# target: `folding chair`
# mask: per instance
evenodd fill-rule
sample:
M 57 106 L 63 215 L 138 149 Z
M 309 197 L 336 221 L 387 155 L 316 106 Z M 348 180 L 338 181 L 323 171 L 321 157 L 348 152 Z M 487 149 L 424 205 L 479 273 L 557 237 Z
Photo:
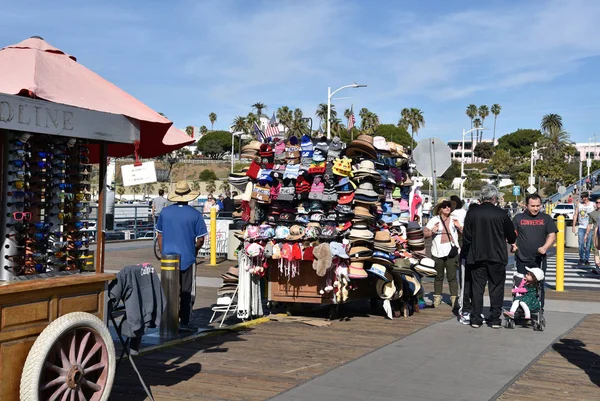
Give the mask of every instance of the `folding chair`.
M 154 316 L 158 321 L 164 305 L 164 296 L 158 275 L 149 265 L 133 265 L 125 267 L 109 285 L 109 290 L 108 315 L 114 327 L 122 347 L 121 353 L 117 362 L 116 369 L 118 369 L 123 358 L 126 355 L 138 377 L 141 384 L 150 400 L 154 401 L 151 391 L 144 381 L 132 355 L 138 355 L 138 349 L 141 342 L 142 336 L 129 337 L 125 334 L 126 339 L 123 338 L 123 326 L 127 319 L 127 312 L 125 301 L 129 297 L 134 297 L 138 299 L 142 299 L 142 294 L 139 285 L 152 286 L 152 297 L 146 297 L 148 302 L 152 302 L 155 309 L 160 309 Z M 121 320 L 117 325 L 116 316 L 122 312 Z M 128 280 L 137 281 L 138 287 L 133 286 Z M 135 287 L 139 290 L 137 292 L 133 291 Z M 149 326 L 154 328 L 154 322 Z M 118 283 L 121 278 L 122 282 Z
M 239 287 L 239 283 L 231 297 L 231 302 L 227 306 L 223 305 L 219 305 L 212 307 L 213 314 L 209 322 L 209 325 L 213 321 L 217 313 L 223 313 L 223 314 L 219 328 L 221 328 L 224 323 L 224 321 L 230 312 L 233 313 L 237 312 L 237 308 L 238 306 L 236 298 Z

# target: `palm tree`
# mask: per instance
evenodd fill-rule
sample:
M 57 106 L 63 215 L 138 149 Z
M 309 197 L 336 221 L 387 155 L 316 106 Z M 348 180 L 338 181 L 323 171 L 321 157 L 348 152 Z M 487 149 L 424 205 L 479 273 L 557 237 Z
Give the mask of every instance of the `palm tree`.
M 496 124 L 497 116 L 500 114 L 501 110 L 501 106 L 498 104 L 493 104 L 491 107 L 491 112 L 494 116 L 494 123 L 493 136 L 493 140 L 492 145 L 496 144 L 495 143 Z
M 306 121 L 303 120 L 303 113 L 301 109 L 297 108 L 296 108 L 293 113 L 293 120 L 291 124 L 291 130 L 300 135 L 308 129 L 307 126 Z
M 572 144 L 569 133 L 561 129 L 551 127 L 549 130 L 544 132 L 543 136 L 540 140 L 540 147 L 546 147 L 546 150 L 543 152 L 552 158 L 558 156 L 564 155 L 567 149 L 566 148 Z
M 278 108 L 276 116 L 276 118 L 280 121 L 278 122 L 284 126 L 284 135 L 286 129 L 290 129 L 291 126 L 293 121 L 293 114 L 291 110 L 290 110 L 288 106 L 283 106 Z
M 237 116 L 234 118 L 231 129 L 235 132 L 243 132 L 247 133 L 248 131 L 248 126 L 245 117 L 241 116 Z
M 256 110 L 256 113 L 259 117 L 259 119 L 262 115 L 263 110 L 267 110 L 267 106 L 264 103 L 258 102 L 254 104 L 251 107 Z
M 131 189 L 134 195 L 134 199 L 132 200 L 135 200 L 135 196 L 143 191 L 140 185 L 134 185 Z
M 214 124 L 217 120 L 217 115 L 213 112 L 212 111 L 209 115 L 209 119 L 211 123 L 211 131 L 215 130 L 214 129 Z
M 169 190 L 169 185 L 165 183 L 161 183 L 159 187 L 161 189 L 166 192 Z
M 405 108 L 401 110 L 401 117 L 397 125 L 403 128 L 408 129 L 409 125 L 411 128 L 411 148 L 414 147 L 414 137 L 418 132 L 421 128 L 425 126 L 425 122 L 424 118 L 423 113 L 420 109 L 416 108 Z
M 119 196 L 119 200 L 122 200 L 122 197 L 125 193 L 125 188 L 122 186 L 118 186 L 120 187 L 117 187 L 116 191 Z
M 247 132 L 251 132 L 255 123 L 260 126 L 260 121 L 259 117 L 255 114 L 251 112 L 245 117 L 246 127 Z
M 230 187 L 229 181 L 226 179 L 222 181 L 219 187 L 219 190 L 223 193 L 229 193 Z
M 200 189 L 200 183 L 197 181 L 193 181 L 191 187 L 192 190 L 195 191 L 200 191 L 201 187 Z
M 470 118 L 471 122 L 471 130 L 473 129 L 473 122 L 474 118 L 478 116 L 478 110 L 476 105 L 472 104 L 471 104 L 467 107 L 466 111 L 466 115 Z M 471 131 L 471 147 L 471 151 L 473 151 L 473 147 L 474 141 L 473 131 Z
M 485 119 L 490 113 L 489 109 L 487 105 L 481 105 L 478 110 L 479 117 L 481 118 L 481 127 L 483 127 L 485 122 Z M 483 131 L 484 130 L 480 131 L 480 136 L 478 142 L 482 142 Z
M 365 108 L 360 110 L 359 114 L 361 117 L 361 131 L 365 134 L 371 134 L 376 130 L 379 125 L 379 119 L 376 113 L 372 112 Z
M 559 114 L 547 114 L 542 117 L 541 126 L 542 132 L 547 132 L 551 130 L 561 131 L 563 127 L 562 118 Z
M 482 125 L 481 120 L 480 118 L 474 118 L 473 123 L 473 127 L 477 129 L 476 131 L 477 135 L 476 137 L 478 140 L 479 134 L 479 129 Z M 472 142 L 471 150 L 472 156 L 472 161 L 474 161 L 474 151 L 476 146 L 475 143 Z
M 327 113 L 328 107 L 326 103 L 321 103 L 318 107 L 315 113 L 315 114 L 319 119 L 320 120 L 319 125 L 325 127 L 326 127 L 327 117 Z M 337 110 L 336 112 L 335 107 L 332 103 L 330 106 L 330 117 L 333 119 L 337 117 Z
M 187 126 L 185 130 L 187 135 L 191 137 L 193 137 L 194 131 L 194 130 L 193 126 Z
M 331 132 L 336 136 L 340 136 L 343 131 L 345 130 L 345 126 L 343 124 L 341 119 L 336 117 L 337 118 L 332 118 L 331 123 Z
M 349 119 L 353 112 L 351 109 L 345 109 L 344 112 L 344 116 L 346 119 L 347 120 Z
M 208 133 L 208 130 L 206 126 L 202 125 L 199 130 L 201 135 L 202 136 Z
M 214 194 L 212 193 L 216 192 L 216 184 L 214 180 L 209 180 L 206 185 L 206 191 L 210 194 Z

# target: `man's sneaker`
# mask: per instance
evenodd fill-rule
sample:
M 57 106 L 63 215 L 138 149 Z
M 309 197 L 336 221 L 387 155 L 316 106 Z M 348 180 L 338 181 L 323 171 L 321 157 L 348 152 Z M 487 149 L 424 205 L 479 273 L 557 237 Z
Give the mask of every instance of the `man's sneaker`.
M 485 324 L 486 322 L 486 320 L 484 315 L 482 314 L 481 313 L 482 323 Z
M 500 329 L 502 327 L 501 324 L 493 324 L 490 326 L 494 329 Z
M 464 325 L 466 325 L 470 324 L 470 313 L 466 312 L 463 312 L 460 317 L 459 322 Z
M 599 275 L 600 275 L 600 266 L 596 265 L 596 266 L 593 270 L 592 268 L 592 273 Z
M 585 266 L 589 266 L 590 264 L 590 262 L 589 261 L 585 261 L 584 264 Z
M 471 324 L 471 327 L 474 328 L 479 328 L 482 326 L 479 324 Z
M 195 332 L 199 331 L 199 327 L 189 324 L 180 324 L 180 328 L 179 326 L 180 331 Z
M 579 266 L 583 265 L 583 262 L 585 262 L 581 259 L 580 258 L 577 264 Z

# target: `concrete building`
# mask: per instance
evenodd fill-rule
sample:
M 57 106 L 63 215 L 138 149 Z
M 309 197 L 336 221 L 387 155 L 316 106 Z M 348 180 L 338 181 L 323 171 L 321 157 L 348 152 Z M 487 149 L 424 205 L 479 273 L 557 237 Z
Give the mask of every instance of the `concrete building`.
M 452 140 L 447 142 L 447 143 L 451 150 L 451 158 L 454 160 L 458 160 L 460 161 L 463 156 L 462 147 L 463 142 L 461 138 L 460 140 Z M 472 156 L 472 151 L 476 146 L 478 142 L 475 140 L 471 142 L 470 138 L 465 137 L 464 146 L 464 154 L 465 162 L 471 160 Z M 492 143 L 492 139 L 483 139 L 480 143 Z M 493 145 L 494 146 L 498 145 L 498 141 L 496 140 Z M 478 159 L 477 161 L 482 161 Z

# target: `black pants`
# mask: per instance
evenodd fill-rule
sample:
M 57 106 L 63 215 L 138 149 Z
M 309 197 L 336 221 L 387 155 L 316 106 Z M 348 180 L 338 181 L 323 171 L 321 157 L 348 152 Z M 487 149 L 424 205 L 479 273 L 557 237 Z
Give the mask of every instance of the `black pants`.
M 185 325 L 189 324 L 192 313 L 195 300 L 195 277 L 196 266 L 194 262 L 189 268 L 184 271 L 180 271 L 180 304 L 179 315 L 180 323 Z
M 532 268 L 535 267 L 541 268 L 544 273 L 544 277 L 546 276 L 547 264 L 547 258 L 545 257 L 537 258 L 535 262 L 522 262 L 519 258 L 515 257 L 515 261 L 518 273 L 525 275 L 527 272 L 526 267 Z M 541 309 L 544 310 L 545 298 L 545 283 L 542 282 L 540 286 L 541 290 L 540 297 Z
M 472 281 L 472 303 L 471 324 L 482 325 L 482 320 L 481 316 L 483 307 L 483 300 L 486 284 L 489 284 L 490 308 L 490 315 L 487 321 L 492 325 L 501 324 L 501 317 L 504 294 L 504 288 L 506 277 L 506 263 L 490 262 L 482 262 L 471 265 Z

